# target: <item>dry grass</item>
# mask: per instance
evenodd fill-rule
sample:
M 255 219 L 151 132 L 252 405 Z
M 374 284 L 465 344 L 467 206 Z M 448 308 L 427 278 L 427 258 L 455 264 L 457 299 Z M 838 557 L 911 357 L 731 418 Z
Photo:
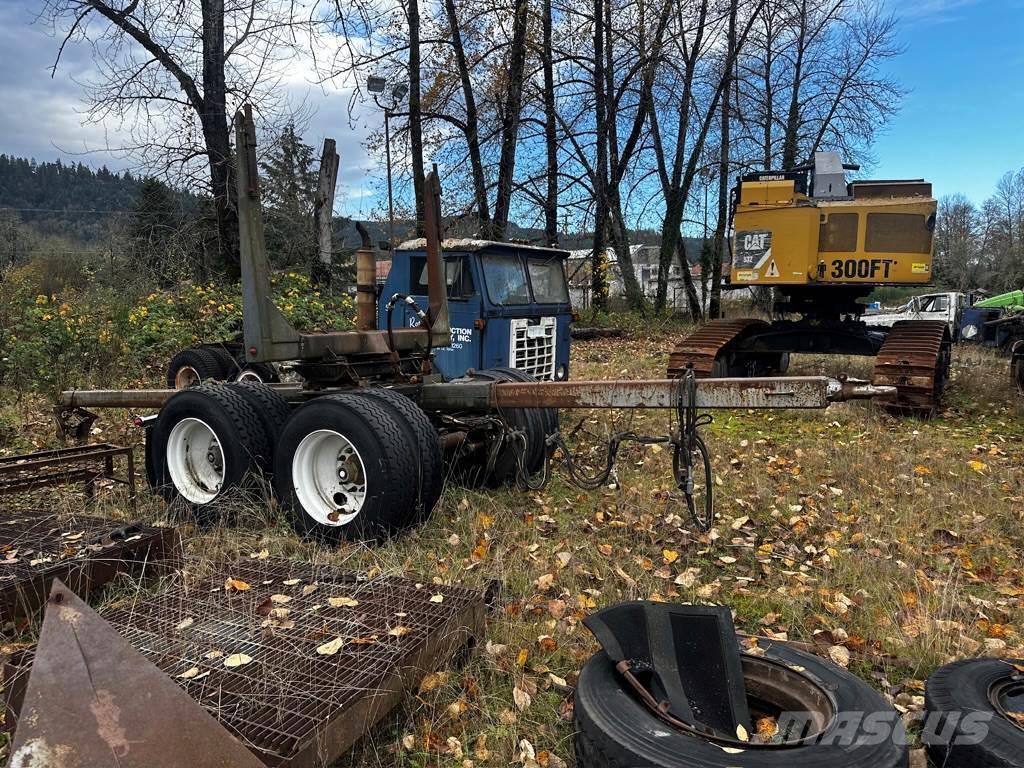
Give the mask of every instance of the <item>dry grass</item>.
M 472 492 L 450 486 L 428 525 L 378 549 L 352 545 L 331 551 L 297 539 L 266 498 L 239 504 L 238 524 L 199 531 L 185 524 L 191 553 L 206 558 L 229 558 L 259 552 L 484 587 L 495 579 L 503 585 L 501 605 L 488 616 L 489 646 L 431 690 L 422 692 L 371 734 L 342 764 L 355 766 L 504 765 L 531 755 L 541 766 L 572 762 L 570 703 L 563 692 L 595 645 L 579 621 L 591 610 L 623 599 L 646 598 L 731 604 L 740 630 L 810 641 L 842 642 L 854 652 L 853 669 L 875 685 L 885 676 L 889 691 L 920 692 L 920 683 L 937 664 L 954 657 L 991 654 L 1022 655 L 1022 517 L 1024 506 L 1024 402 L 1008 386 L 1005 360 L 982 350 L 958 349 L 945 414 L 931 422 L 891 418 L 861 403 L 840 404 L 822 412 L 745 412 L 720 414 L 705 432 L 715 460 L 718 524 L 708 536 L 695 533 L 678 502 L 670 498 L 670 461 L 666 451 L 635 447 L 622 450 L 615 486 L 588 493 L 569 486 L 560 471 L 544 492 Z M 679 332 L 660 332 L 575 345 L 574 378 L 659 376 Z M 563 414 L 563 428 L 584 419 L 587 432 L 600 436 L 625 425 L 653 434 L 667 431 L 665 413 Z M 794 357 L 793 373 L 870 373 L 870 360 Z M 149 499 L 142 506 L 143 517 L 168 519 L 162 504 Z M 122 423 L 108 417 L 104 439 L 118 439 Z M 101 506 L 123 516 L 123 504 L 110 496 Z M 516 707 L 513 689 L 529 694 L 529 706 Z M 31 421 L 40 422 L 23 403 L 16 408 Z

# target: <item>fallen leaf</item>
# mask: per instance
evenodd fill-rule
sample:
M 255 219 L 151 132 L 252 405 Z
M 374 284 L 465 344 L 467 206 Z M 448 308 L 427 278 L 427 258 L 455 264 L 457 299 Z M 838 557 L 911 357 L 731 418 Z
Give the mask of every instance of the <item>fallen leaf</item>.
M 290 602 L 292 598 L 290 596 L 282 594 L 274 594 L 270 596 L 270 600 L 274 603 L 279 604 L 284 604 Z
M 191 626 L 192 626 L 194 622 L 194 618 L 190 617 L 183 620 L 176 625 L 175 629 L 179 631 L 186 629 Z
M 513 700 L 515 705 L 518 710 L 522 711 L 529 707 L 532 701 L 531 697 L 527 692 L 516 686 L 513 690 Z
M 314 582 L 314 583 L 306 585 L 302 588 L 302 596 L 307 596 L 315 592 L 318 588 L 318 584 Z
M 402 637 L 408 634 L 411 630 L 407 627 L 399 625 L 389 630 L 388 633 L 389 636 L 398 637 Z
M 245 591 L 250 589 L 250 584 L 230 576 L 226 579 L 224 587 L 225 591 L 234 592 L 238 592 Z
M 330 607 L 354 607 L 359 605 L 359 601 L 346 596 L 339 597 L 328 597 L 328 603 Z
M 334 655 L 344 646 L 345 641 L 342 637 L 338 637 L 317 647 L 317 654 L 328 656 Z
M 178 675 L 177 674 L 177 678 L 182 679 L 192 679 L 198 676 L 200 670 L 198 666 L 193 666 L 185 671 Z
M 415 747 L 416 740 L 414 734 L 407 734 L 402 737 L 401 743 L 406 751 L 412 751 Z
M 300 583 L 302 581 L 298 578 L 294 578 L 283 581 L 283 585 L 288 586 L 294 586 Z
M 679 555 L 678 551 L 667 549 L 663 549 L 662 554 L 665 564 L 672 564 L 678 559 Z
M 851 659 L 850 652 L 845 646 L 838 645 L 834 645 L 829 648 L 828 654 L 831 660 L 836 664 L 844 668 L 848 667 Z
M 252 657 L 242 653 L 235 653 L 237 654 L 232 654 L 226 657 L 224 661 L 224 666 L 231 668 L 242 666 L 250 663 L 253 661 Z
M 433 603 L 438 604 L 442 603 L 444 599 L 444 595 L 439 593 L 434 595 L 430 597 L 429 602 Z

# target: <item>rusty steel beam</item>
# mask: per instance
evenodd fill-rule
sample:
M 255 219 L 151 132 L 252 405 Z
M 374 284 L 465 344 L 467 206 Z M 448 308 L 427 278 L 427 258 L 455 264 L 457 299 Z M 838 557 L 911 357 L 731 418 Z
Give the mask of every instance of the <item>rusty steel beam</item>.
M 824 377 L 780 377 L 776 378 L 731 378 L 698 380 L 696 386 L 696 406 L 701 409 L 819 409 L 842 400 L 871 398 L 894 394 L 895 388 L 878 387 Z M 493 403 L 496 408 L 552 407 L 563 408 L 676 408 L 680 395 L 680 383 L 678 379 L 652 380 L 567 381 L 527 383 L 498 383 L 493 385 Z

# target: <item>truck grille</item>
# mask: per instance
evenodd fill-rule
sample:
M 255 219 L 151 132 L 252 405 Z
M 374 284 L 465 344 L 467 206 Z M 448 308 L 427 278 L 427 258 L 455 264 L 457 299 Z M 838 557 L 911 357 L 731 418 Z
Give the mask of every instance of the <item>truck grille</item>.
M 510 336 L 510 367 L 526 372 L 540 380 L 550 380 L 555 377 L 556 321 L 554 317 L 542 317 L 537 324 L 531 324 L 530 320 L 525 318 L 513 319 L 511 323 Z

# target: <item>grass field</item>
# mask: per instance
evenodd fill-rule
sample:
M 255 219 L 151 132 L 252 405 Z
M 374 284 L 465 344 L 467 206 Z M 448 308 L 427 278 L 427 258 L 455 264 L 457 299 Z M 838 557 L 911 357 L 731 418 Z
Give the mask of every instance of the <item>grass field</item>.
M 717 520 L 710 534 L 697 534 L 672 491 L 670 455 L 658 447 L 624 447 L 614 483 L 591 493 L 573 488 L 560 470 L 543 492 L 471 492 L 450 485 L 428 525 L 378 549 L 352 545 L 329 551 L 299 540 L 269 502 L 256 499 L 239 510 L 237 526 L 201 531 L 183 527 L 192 555 L 229 558 L 260 552 L 479 587 L 501 583 L 500 604 L 489 613 L 486 644 L 463 666 L 430 677 L 426 686 L 340 763 L 353 766 L 506 765 L 513 763 L 555 767 L 572 763 L 571 685 L 595 644 L 580 622 L 593 609 L 632 598 L 729 604 L 741 631 L 811 643 L 877 687 L 914 716 L 928 672 L 948 659 L 984 655 L 1024 655 L 1024 572 L 1020 554 L 1024 547 L 1024 400 L 1010 390 L 1005 360 L 982 350 L 958 348 L 943 414 L 931 422 L 890 417 L 863 403 L 838 404 L 825 411 L 720 412 L 705 433 L 714 461 Z M 633 329 L 627 338 L 576 343 L 573 354 L 574 378 L 659 377 L 681 329 Z M 22 449 L 52 440 L 42 402 L 6 399 L 0 414 L 0 445 Z M 563 429 L 584 421 L 584 444 L 625 426 L 652 434 L 668 431 L 666 413 L 562 413 Z M 794 357 L 792 374 L 870 374 L 869 359 Z M 106 414 L 97 438 L 118 442 L 134 435 L 125 413 Z M 101 496 L 93 511 L 124 517 L 124 503 L 116 492 Z M 169 518 L 162 503 L 146 497 L 141 515 L 153 521 Z M 125 585 L 106 594 L 107 602 L 124 599 Z

